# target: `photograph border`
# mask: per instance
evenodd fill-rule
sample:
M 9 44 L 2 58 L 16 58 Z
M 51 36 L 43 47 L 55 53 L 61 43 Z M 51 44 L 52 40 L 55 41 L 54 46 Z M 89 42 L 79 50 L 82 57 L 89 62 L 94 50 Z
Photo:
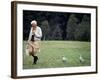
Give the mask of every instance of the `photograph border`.
M 98 21 L 98 17 L 97 19 L 98 14 L 97 13 L 98 13 L 98 9 L 97 6 L 82 5 L 78 5 L 68 4 L 64 4 L 52 3 L 48 3 L 36 2 L 32 2 L 18 1 L 12 1 L 11 4 L 11 77 L 14 78 L 26 78 L 39 77 L 43 77 L 58 76 L 73 75 L 88 74 L 93 74 L 98 72 L 97 62 L 98 63 L 97 59 L 98 61 L 97 57 L 98 53 L 97 55 L 98 48 L 98 44 L 97 46 L 98 42 L 97 39 L 98 41 L 98 36 L 97 32 L 98 34 L 97 30 L 98 26 L 97 27 Z M 96 71 L 91 72 L 87 72 L 75 73 L 69 73 L 57 74 L 43 75 L 39 75 L 25 76 L 18 76 L 17 73 L 17 4 L 24 4 L 31 5 L 29 4 L 38 5 L 45 5 L 49 6 L 47 5 L 53 6 L 68 7 L 72 7 L 87 8 L 92 8 L 96 9 L 96 25 L 95 24 L 96 28 L 96 37 L 95 35 L 96 39 L 96 46 L 95 44 L 96 48 L 96 55 L 95 53 L 96 57 L 96 66 L 95 64 L 96 68 Z

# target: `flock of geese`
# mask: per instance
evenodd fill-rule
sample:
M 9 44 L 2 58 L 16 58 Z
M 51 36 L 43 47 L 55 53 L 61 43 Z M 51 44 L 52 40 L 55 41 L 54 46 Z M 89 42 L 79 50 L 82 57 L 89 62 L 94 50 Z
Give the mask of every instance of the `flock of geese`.
M 80 63 L 84 63 L 85 61 L 85 60 L 82 55 L 79 55 L 79 59 L 78 57 Z M 63 62 L 68 62 L 68 58 L 63 56 L 62 59 Z

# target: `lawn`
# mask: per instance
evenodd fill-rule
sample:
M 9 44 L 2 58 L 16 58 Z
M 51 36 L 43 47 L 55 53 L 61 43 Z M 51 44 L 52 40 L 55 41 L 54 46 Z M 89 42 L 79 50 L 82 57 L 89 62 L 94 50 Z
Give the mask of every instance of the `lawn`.
M 66 67 L 75 67 L 86 66 L 90 66 L 91 64 L 91 55 L 90 51 L 91 53 L 90 46 L 90 42 L 86 42 L 74 41 L 41 41 L 41 52 L 39 53 L 38 54 L 39 59 L 36 65 L 32 65 L 32 57 L 27 55 L 26 55 L 25 51 L 26 41 L 23 41 L 23 69 L 29 69 L 44 68 L 51 68 Z M 81 54 L 84 59 L 84 62 L 82 63 L 80 62 L 79 57 Z M 64 63 L 62 60 L 63 56 L 66 57 L 67 60 Z

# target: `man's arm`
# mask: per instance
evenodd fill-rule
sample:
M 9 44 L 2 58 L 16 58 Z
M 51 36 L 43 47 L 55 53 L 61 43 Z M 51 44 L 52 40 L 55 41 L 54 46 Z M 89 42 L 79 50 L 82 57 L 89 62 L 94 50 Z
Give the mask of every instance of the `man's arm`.
M 32 27 L 29 34 L 28 42 L 29 40 L 30 42 L 32 35 Z
M 41 38 L 42 36 L 42 31 L 40 27 L 39 27 L 37 31 L 35 33 L 35 37 L 37 38 Z

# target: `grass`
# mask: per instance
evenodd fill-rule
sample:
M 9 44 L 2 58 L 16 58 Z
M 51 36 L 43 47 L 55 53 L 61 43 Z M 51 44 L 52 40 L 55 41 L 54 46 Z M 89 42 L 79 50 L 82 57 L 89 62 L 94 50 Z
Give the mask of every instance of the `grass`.
M 39 59 L 37 64 L 36 65 L 32 65 L 32 58 L 31 56 L 27 56 L 25 52 L 25 48 L 26 42 L 25 40 L 23 43 L 23 68 L 25 69 L 29 69 L 44 68 L 51 68 L 66 67 L 71 67 L 86 66 L 90 66 L 91 64 L 91 59 L 90 55 L 91 57 L 90 50 L 91 52 L 90 47 L 90 42 L 86 42 L 72 41 L 41 41 L 41 52 L 39 53 L 38 54 Z M 85 62 L 84 63 L 80 63 L 79 58 L 80 55 L 82 55 L 82 56 L 85 60 Z M 67 59 L 67 61 L 65 62 L 62 61 L 62 57 L 65 56 Z

